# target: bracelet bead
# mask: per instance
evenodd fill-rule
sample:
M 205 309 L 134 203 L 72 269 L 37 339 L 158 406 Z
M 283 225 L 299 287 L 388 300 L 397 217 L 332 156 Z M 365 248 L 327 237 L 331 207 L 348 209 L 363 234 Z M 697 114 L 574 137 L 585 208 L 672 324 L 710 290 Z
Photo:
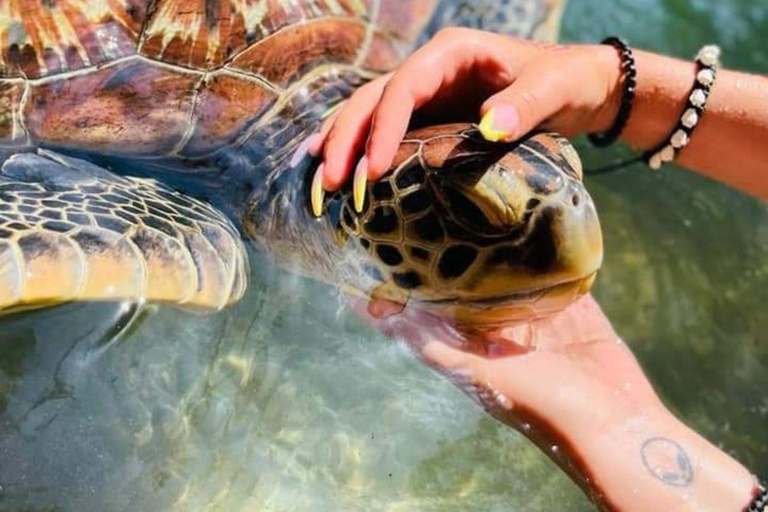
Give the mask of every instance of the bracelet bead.
M 682 123 L 685 127 L 689 128 L 693 128 L 697 124 L 699 117 L 695 109 L 690 108 L 687 109 L 682 118 Z
M 717 69 L 719 65 L 720 49 L 714 45 L 709 45 L 702 48 L 696 56 L 696 62 L 699 67 L 692 89 L 689 94 L 686 107 L 677 125 L 665 142 L 655 149 L 646 153 L 645 158 L 649 166 L 654 170 L 660 169 L 662 165 L 673 161 L 678 153 L 689 144 L 693 133 L 699 123 L 704 112 L 717 75 Z

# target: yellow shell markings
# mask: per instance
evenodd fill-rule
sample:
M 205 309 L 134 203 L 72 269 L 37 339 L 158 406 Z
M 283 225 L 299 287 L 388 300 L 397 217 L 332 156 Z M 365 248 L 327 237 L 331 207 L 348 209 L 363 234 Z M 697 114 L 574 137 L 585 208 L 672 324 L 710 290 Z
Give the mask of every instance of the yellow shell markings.
M 202 32 L 203 16 L 192 12 L 179 15 L 173 2 L 164 2 L 145 28 L 139 47 L 139 52 L 142 52 L 144 42 L 156 35 L 162 35 L 163 50 L 177 37 L 191 45 L 195 43 Z M 270 14 L 269 7 L 275 0 L 234 0 L 230 3 L 234 11 L 229 18 L 242 17 L 246 34 L 268 34 L 268 29 L 264 25 L 265 20 Z M 326 12 L 319 4 L 325 5 L 331 16 L 345 16 L 346 12 L 336 0 L 308 0 L 300 2 L 293 0 L 279 0 L 277 3 L 287 16 L 297 15 L 303 23 Z M 206 39 L 208 43 L 208 59 L 211 60 L 220 47 L 219 28 L 218 23 Z M 368 13 L 363 3 L 356 1 L 357 10 L 356 15 L 362 17 Z M 229 60 L 236 57 L 235 53 Z
M 6 96 L 0 97 L 0 126 L 10 126 L 9 136 L 12 145 L 20 139 L 25 139 L 24 146 L 30 145 L 29 137 L 24 125 L 23 112 L 23 107 L 28 95 L 28 84 L 22 79 L 7 79 L 6 83 L 20 94 L 20 99 L 16 105 L 12 97 Z M 4 148 L 4 144 L 0 142 L 0 149 Z
M 39 69 L 45 70 L 47 66 L 45 60 L 46 50 L 54 53 L 66 72 L 67 63 L 66 50 L 75 50 L 84 67 L 94 65 L 70 20 L 63 10 L 62 5 L 84 17 L 94 28 L 92 33 L 99 40 L 99 51 L 109 59 L 121 56 L 115 46 L 115 42 L 103 22 L 113 17 L 123 28 L 129 27 L 132 22 L 125 11 L 113 10 L 107 2 L 84 0 L 69 0 L 47 6 L 46 10 L 50 15 L 50 21 L 42 16 L 31 16 L 26 11 L 24 2 L 7 0 L 0 3 L 0 20 L 11 20 L 5 23 L 0 23 L 0 40 L 5 40 L 8 47 L 15 45 L 22 48 L 28 45 L 33 47 Z M 12 63 L 4 60 L 4 52 L 0 52 L 0 67 L 9 68 Z M 30 32 L 34 32 L 36 37 L 30 37 Z
M 300 93 L 302 85 L 307 86 L 312 79 L 307 75 L 287 93 L 282 87 L 251 71 L 230 66 L 231 62 L 248 49 L 255 48 L 253 43 L 237 49 L 224 60 L 213 59 L 212 66 L 203 63 L 203 68 L 191 62 L 194 57 L 190 54 L 189 61 L 170 58 L 172 62 L 163 62 L 166 47 L 175 39 L 175 46 L 199 47 L 204 42 L 201 55 L 210 60 L 218 52 L 222 51 L 221 44 L 227 40 L 219 36 L 221 24 L 215 23 L 205 28 L 202 24 L 205 13 L 193 12 L 174 17 L 173 2 L 158 2 L 156 12 L 148 13 L 141 32 L 137 34 L 138 54 L 123 47 L 122 54 L 102 54 L 98 61 L 92 62 L 66 16 L 57 9 L 52 9 L 63 33 L 69 35 L 63 40 L 77 50 L 84 63 L 75 69 L 66 69 L 67 62 L 60 58 L 62 69 L 44 71 L 29 80 L 22 80 L 24 91 L 22 103 L 7 109 L 12 119 L 12 140 L 18 142 L 23 136 L 29 143 L 33 140 L 45 140 L 45 136 L 30 130 L 25 121 L 26 100 L 37 87 L 57 81 L 85 77 L 98 70 L 128 66 L 133 62 L 145 62 L 150 66 L 176 74 L 198 74 L 199 78 L 189 90 L 191 98 L 187 112 L 176 111 L 171 117 L 184 116 L 186 128 L 180 129 L 181 135 L 170 143 L 172 148 L 167 155 L 187 155 L 191 151 L 197 156 L 203 156 L 198 150 L 187 148 L 188 142 L 194 137 L 198 119 L 199 96 L 206 84 L 220 76 L 239 77 L 253 83 L 252 87 L 260 88 L 286 100 L 281 104 L 286 105 L 292 93 Z M 365 38 L 353 63 L 336 66 L 329 63 L 325 69 L 330 73 L 354 72 L 365 58 L 372 42 L 374 23 L 365 20 L 374 16 L 380 2 L 374 0 L 370 14 L 363 3 L 347 1 L 342 8 L 341 2 L 283 2 L 271 4 L 267 2 L 241 2 L 229 5 L 245 20 L 249 20 L 246 29 L 252 31 L 271 31 L 255 41 L 255 45 L 262 44 L 276 35 L 288 30 L 297 23 L 331 19 L 358 19 L 364 29 Z M 273 27 L 266 27 L 261 23 L 269 13 L 266 8 L 270 5 L 278 5 L 287 14 Z M 87 19 L 92 20 L 124 13 L 116 13 L 103 6 L 89 9 Z M 150 55 L 142 53 L 145 43 L 156 34 L 162 39 L 162 49 L 158 55 L 156 45 Z M 92 32 L 101 43 L 98 47 L 102 50 L 117 42 L 108 38 L 99 38 L 99 25 L 95 24 Z M 49 36 L 41 45 L 38 38 L 34 40 L 39 50 L 53 42 Z M 71 5 L 75 10 L 88 8 L 87 4 L 75 3 Z M 145 154 L 143 158 L 164 158 L 166 155 Z M 110 123 L 102 133 L 107 136 L 114 123 Z M 62 46 L 53 45 L 52 50 L 61 54 Z M 42 66 L 41 51 L 35 51 L 36 57 Z M 95 129 L 91 128 L 89 133 L 94 137 L 100 137 Z M 296 15 L 305 21 L 296 21 Z M 241 135 L 241 139 L 248 137 L 247 133 Z M 4 4 L 7 11 L 10 4 Z
M 145 26 L 138 49 L 141 53 L 145 41 L 155 35 L 162 35 L 162 47 L 161 56 L 172 41 L 178 36 L 181 40 L 190 45 L 194 45 L 200 33 L 204 18 L 193 12 L 179 13 L 175 10 L 177 6 L 174 2 L 162 2 L 152 19 Z M 217 52 L 218 38 L 209 37 L 208 42 L 208 56 Z
M 51 34 L 48 27 L 41 25 L 42 20 L 35 18 L 23 17 L 23 13 L 12 8 L 17 4 L 7 1 L 0 3 L 0 19 L 15 20 L 8 23 L 0 23 L 0 40 L 7 36 L 9 46 L 15 44 L 22 48 L 30 43 L 34 47 L 38 67 L 44 69 L 46 65 L 44 58 L 44 49 L 51 49 L 61 61 L 65 61 L 64 48 L 70 47 L 76 50 L 81 60 L 85 63 L 90 64 L 90 60 L 77 35 L 67 19 L 55 6 L 51 12 L 56 24 L 49 28 L 57 31 Z M 39 36 L 35 38 L 28 38 L 27 30 L 22 22 L 16 20 L 26 19 L 37 28 Z M 0 52 L 0 66 L 9 68 L 10 62 L 4 62 L 4 52 Z M 1 30 L 5 25 L 7 33 L 3 34 Z

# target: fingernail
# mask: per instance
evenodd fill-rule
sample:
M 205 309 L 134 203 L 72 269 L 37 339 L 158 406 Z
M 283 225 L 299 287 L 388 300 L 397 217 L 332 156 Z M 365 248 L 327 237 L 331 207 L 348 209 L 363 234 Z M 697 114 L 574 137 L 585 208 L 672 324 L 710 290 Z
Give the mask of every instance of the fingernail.
M 479 131 L 486 140 L 493 142 L 505 141 L 514 135 L 519 126 L 519 117 L 516 111 L 513 107 L 506 105 L 498 105 L 487 112 L 479 124 Z
M 307 145 L 308 153 L 314 158 L 319 157 L 322 149 L 322 138 L 320 133 L 316 133 L 311 136 L 307 139 Z
M 290 161 L 290 167 L 293 168 L 297 167 L 306 156 L 308 154 L 310 146 L 312 142 L 314 135 L 305 139 L 298 147 L 293 154 Z
M 364 206 L 367 185 L 368 177 L 368 161 L 367 157 L 363 157 L 359 162 L 356 169 L 353 182 L 353 186 L 354 206 L 357 213 L 362 213 Z
M 311 202 L 312 212 L 315 217 L 319 218 L 322 214 L 325 192 L 323 188 L 323 173 L 325 164 L 323 163 L 317 169 L 313 178 L 311 186 Z

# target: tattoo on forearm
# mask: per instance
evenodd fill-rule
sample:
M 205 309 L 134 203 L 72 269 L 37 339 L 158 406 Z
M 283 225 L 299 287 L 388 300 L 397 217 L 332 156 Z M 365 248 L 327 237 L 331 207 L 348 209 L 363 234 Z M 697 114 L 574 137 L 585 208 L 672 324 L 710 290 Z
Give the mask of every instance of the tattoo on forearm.
M 693 468 L 689 457 L 683 448 L 676 442 L 662 437 L 655 437 L 646 440 L 642 445 L 641 452 L 643 462 L 648 471 L 656 478 L 668 485 L 678 487 L 687 487 L 693 482 Z

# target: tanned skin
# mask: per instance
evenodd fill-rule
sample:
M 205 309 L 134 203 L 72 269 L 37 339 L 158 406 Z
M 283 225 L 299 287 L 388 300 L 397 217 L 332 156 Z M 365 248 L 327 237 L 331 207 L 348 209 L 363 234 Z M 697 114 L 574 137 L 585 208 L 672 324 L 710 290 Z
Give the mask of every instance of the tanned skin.
M 482 118 L 495 107 L 510 112 L 498 128 L 507 133 L 503 140 L 512 141 L 537 127 L 552 129 L 569 136 L 606 131 L 615 121 L 622 93 L 622 75 L 618 53 L 610 46 L 597 45 L 552 46 L 466 29 L 454 28 L 444 30 L 407 60 L 400 69 L 361 88 L 337 114 L 327 121 L 309 149 L 325 161 L 323 180 L 327 190 L 336 190 L 350 177 L 362 158 L 368 179 L 376 180 L 387 171 L 414 112 L 455 113 L 477 103 Z M 768 77 L 720 69 L 707 108 L 690 144 L 680 154 L 677 163 L 764 200 L 768 199 Z M 695 78 L 696 64 L 636 50 L 638 81 L 635 104 L 621 140 L 640 150 L 653 149 L 665 141 L 681 116 Z

